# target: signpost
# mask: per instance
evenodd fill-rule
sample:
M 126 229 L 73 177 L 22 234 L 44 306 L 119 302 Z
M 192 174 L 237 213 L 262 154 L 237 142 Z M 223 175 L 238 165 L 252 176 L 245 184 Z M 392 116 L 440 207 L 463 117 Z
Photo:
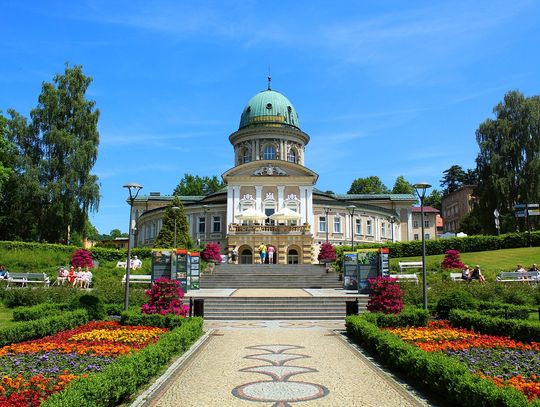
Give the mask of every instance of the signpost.
M 497 230 L 497 234 L 500 235 L 500 222 L 499 218 L 500 214 L 498 210 L 499 209 L 495 209 L 493 213 L 494 213 L 495 219 L 495 226 Z
M 536 203 L 531 204 L 527 203 L 522 203 L 514 205 L 514 210 L 516 218 L 525 218 L 526 225 L 528 236 L 529 246 L 531 246 L 530 230 L 530 226 L 529 217 L 532 216 L 540 216 L 540 204 Z

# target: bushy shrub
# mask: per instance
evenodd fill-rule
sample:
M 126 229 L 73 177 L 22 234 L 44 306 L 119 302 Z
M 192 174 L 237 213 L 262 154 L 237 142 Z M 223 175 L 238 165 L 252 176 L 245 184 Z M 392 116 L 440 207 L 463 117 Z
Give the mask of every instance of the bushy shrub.
M 460 252 L 457 250 L 446 250 L 445 252 L 445 256 L 441 264 L 442 268 L 447 269 L 463 269 L 465 265 L 461 262 L 460 257 Z
M 93 262 L 90 254 L 87 250 L 81 249 L 77 249 L 73 254 L 71 260 L 71 265 L 75 266 L 76 267 L 93 267 Z
M 219 244 L 215 243 L 207 243 L 205 248 L 201 255 L 203 260 L 207 262 L 220 263 L 222 259 L 221 256 L 220 248 Z
M 191 320 L 191 318 L 186 318 L 180 315 L 168 314 L 164 315 L 160 314 L 144 314 L 139 311 L 131 310 L 126 312 L 121 312 L 121 324 L 126 325 L 134 325 L 151 326 L 167 328 L 176 328 Z
M 426 326 L 430 316 L 429 312 L 421 308 L 413 307 L 406 307 L 398 314 L 386 314 L 378 312 L 374 313 L 367 313 L 363 314 L 363 318 L 380 327 L 395 327 L 418 326 Z
M 189 309 L 188 307 L 183 305 L 183 300 L 184 294 L 180 287 L 180 283 L 176 280 L 172 280 L 165 278 L 160 278 L 155 281 L 151 288 L 145 291 L 148 298 L 148 303 L 142 305 L 141 310 L 143 314 L 159 314 L 164 315 L 168 314 L 181 315 L 185 317 Z
M 372 312 L 381 312 L 387 314 L 397 314 L 402 311 L 403 307 L 401 287 L 395 278 L 382 277 L 378 277 L 375 279 L 368 279 L 370 286 L 370 297 L 367 309 Z
M 70 309 L 69 304 L 65 303 L 44 303 L 33 306 L 29 306 L 19 307 L 13 310 L 13 321 L 29 321 L 39 319 L 45 316 L 50 316 L 63 313 L 66 310 Z
M 107 314 L 104 307 L 102 303 L 98 297 L 94 295 L 84 294 L 75 302 L 71 304 L 73 308 L 82 308 L 86 310 L 91 320 L 102 320 L 106 318 Z
M 318 256 L 318 260 L 322 262 L 331 262 L 336 260 L 336 251 L 334 246 L 330 243 L 326 242 L 321 245 L 321 247 Z
M 447 319 L 449 314 L 452 309 L 475 309 L 475 300 L 473 296 L 466 291 L 462 291 L 458 289 L 458 290 L 449 291 L 438 300 L 436 307 L 436 311 L 439 318 L 443 319 Z

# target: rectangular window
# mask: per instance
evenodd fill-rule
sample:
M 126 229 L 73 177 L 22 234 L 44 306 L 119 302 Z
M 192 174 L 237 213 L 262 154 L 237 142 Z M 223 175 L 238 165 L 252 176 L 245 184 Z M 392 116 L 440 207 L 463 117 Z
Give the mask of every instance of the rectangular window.
M 220 233 L 221 231 L 221 217 L 219 216 L 213 216 L 213 227 L 212 229 L 213 233 Z
M 321 232 L 325 233 L 327 229 L 327 225 L 326 218 L 325 216 L 319 216 L 319 232 Z
M 418 228 L 419 226 L 419 225 L 418 221 L 413 221 L 413 228 Z
M 425 228 L 429 228 L 430 227 L 430 223 L 429 220 L 424 220 L 424 226 Z
M 367 223 L 367 235 L 372 236 L 373 234 L 373 225 L 372 220 L 367 220 L 366 225 Z
M 150 225 L 148 224 L 146 224 L 145 229 L 145 240 L 149 240 L 150 238 Z
M 341 217 L 337 216 L 334 216 L 334 233 L 341 233 Z
M 386 226 L 385 222 L 381 222 L 381 237 L 386 237 Z
M 153 240 L 156 236 L 156 224 L 154 221 L 152 224 L 151 235 L 151 237 Z
M 356 219 L 356 234 L 358 235 L 362 235 L 362 219 Z
M 419 240 L 419 235 L 418 234 L 414 234 L 414 240 Z
M 198 220 L 198 233 L 205 233 L 205 217 L 199 217 Z
M 427 233 L 425 235 L 425 240 L 429 240 L 430 239 L 430 235 L 431 234 Z

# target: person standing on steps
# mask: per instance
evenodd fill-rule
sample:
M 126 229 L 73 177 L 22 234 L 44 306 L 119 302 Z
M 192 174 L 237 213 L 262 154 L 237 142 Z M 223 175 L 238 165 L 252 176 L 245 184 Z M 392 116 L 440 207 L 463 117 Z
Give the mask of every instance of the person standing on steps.
M 273 264 L 274 251 L 275 251 L 274 247 L 272 246 L 268 246 L 267 253 L 268 251 L 268 260 L 269 264 Z
M 261 264 L 264 264 L 266 259 L 267 249 L 266 244 L 265 246 L 263 242 L 262 241 L 258 248 L 259 250 L 260 257 L 261 261 Z

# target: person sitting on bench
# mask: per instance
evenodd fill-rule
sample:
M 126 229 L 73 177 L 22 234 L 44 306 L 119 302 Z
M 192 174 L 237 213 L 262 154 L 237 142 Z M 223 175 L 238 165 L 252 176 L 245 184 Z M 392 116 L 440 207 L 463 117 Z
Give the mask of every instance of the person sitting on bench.
M 468 265 L 464 265 L 462 270 L 461 273 L 461 279 L 469 281 L 470 279 L 470 277 L 471 271 Z
M 481 272 L 480 267 L 479 265 L 476 265 L 470 274 L 470 276 L 469 280 L 478 279 L 480 283 L 485 283 L 485 279 Z

